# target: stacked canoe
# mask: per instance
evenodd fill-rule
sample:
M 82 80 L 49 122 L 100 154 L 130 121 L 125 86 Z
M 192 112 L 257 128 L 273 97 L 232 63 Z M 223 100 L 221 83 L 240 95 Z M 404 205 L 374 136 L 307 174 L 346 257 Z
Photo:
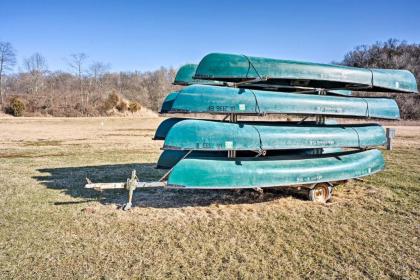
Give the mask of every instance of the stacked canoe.
M 384 160 L 381 152 L 374 148 L 385 144 L 387 140 L 383 126 L 374 123 L 352 124 L 340 124 L 325 117 L 344 118 L 365 118 L 399 120 L 399 109 L 394 99 L 357 97 L 352 95 L 352 91 L 417 93 L 417 85 L 414 77 L 409 71 L 399 70 L 369 69 L 252 57 L 238 55 L 213 53 L 204 57 L 198 65 L 189 64 L 180 68 L 173 84 L 185 86 L 181 90 L 169 94 L 162 105 L 161 114 L 184 114 L 197 113 L 214 116 L 209 120 L 180 118 L 169 118 L 162 122 L 155 134 L 155 139 L 164 141 L 163 150 L 157 167 L 170 169 L 167 181 L 167 187 L 211 189 L 255 188 L 286 186 L 312 186 L 322 183 L 332 183 L 370 175 L 384 169 Z M 289 114 L 300 117 L 300 121 L 266 121 L 263 117 L 272 114 Z M 254 116 L 253 121 L 245 121 L 241 116 Z

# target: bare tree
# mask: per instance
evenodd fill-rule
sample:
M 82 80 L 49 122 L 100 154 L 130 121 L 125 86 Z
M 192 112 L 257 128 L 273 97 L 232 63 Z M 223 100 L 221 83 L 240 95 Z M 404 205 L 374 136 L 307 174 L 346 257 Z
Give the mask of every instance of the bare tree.
M 92 79 L 89 79 L 89 88 L 88 93 L 86 97 L 86 103 L 89 103 L 89 99 L 91 92 L 97 93 L 99 89 L 102 89 L 103 85 L 103 79 L 102 79 L 105 74 L 109 72 L 110 66 L 110 64 L 106 64 L 98 61 L 92 63 L 89 67 L 89 75 Z
M 390 39 L 385 42 L 377 42 L 371 45 L 364 45 L 358 46 L 346 54 L 341 64 L 351 66 L 359 67 L 382 68 L 405 69 L 409 70 L 416 76 L 417 82 L 420 86 L 420 44 L 408 44 L 407 42 L 394 39 Z
M 0 42 L 0 100 L 3 107 L 4 101 L 3 82 L 5 71 L 10 71 L 16 63 L 16 57 L 15 52 L 10 42 Z
M 84 65 L 88 57 L 85 53 L 76 53 L 70 55 L 69 66 L 78 78 L 79 82 L 79 90 L 81 98 L 82 104 L 83 102 L 83 76 L 85 72 Z
M 43 82 L 44 74 L 46 73 L 47 69 L 47 65 L 45 57 L 43 56 L 39 53 L 34 53 L 33 55 L 28 58 L 24 59 L 24 67 L 27 71 L 31 78 L 31 91 L 36 95 L 37 95 L 39 91 L 43 86 Z
M 346 54 L 341 64 L 349 66 L 361 67 L 378 68 L 403 69 L 411 71 L 416 78 L 418 86 L 420 83 L 420 44 L 412 43 L 410 44 L 404 41 L 400 41 L 395 39 L 390 39 L 385 42 L 377 42 L 371 45 L 364 45 L 358 46 Z M 382 95 L 395 98 L 400 108 L 401 116 L 404 119 L 420 119 L 420 95 L 392 94 L 388 93 Z M 362 93 L 363 97 L 367 95 L 366 93 Z
M 93 62 L 89 67 L 89 73 L 90 75 L 93 79 L 93 86 L 95 91 L 97 90 L 101 83 L 100 80 L 105 74 L 109 72 L 110 66 L 110 64 L 106 64 L 101 62 Z
M 93 80 L 97 80 L 109 71 L 110 68 L 110 64 L 106 64 L 101 62 L 94 62 L 90 65 L 89 70 L 90 75 L 95 79 Z

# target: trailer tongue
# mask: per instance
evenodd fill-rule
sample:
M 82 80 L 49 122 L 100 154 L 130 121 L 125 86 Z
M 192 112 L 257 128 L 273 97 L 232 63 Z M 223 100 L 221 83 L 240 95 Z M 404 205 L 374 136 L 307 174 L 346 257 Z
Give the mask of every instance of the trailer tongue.
M 139 181 L 136 174 L 136 170 L 133 170 L 130 178 L 128 178 L 126 182 L 108 183 L 93 183 L 90 179 L 86 178 L 88 183 L 84 187 L 88 189 L 93 189 L 97 191 L 100 191 L 114 189 L 126 189 L 128 192 L 128 198 L 127 203 L 123 205 L 122 210 L 129 210 L 132 206 L 133 192 L 138 188 L 161 188 L 166 186 L 166 181 L 147 182 L 143 182 Z

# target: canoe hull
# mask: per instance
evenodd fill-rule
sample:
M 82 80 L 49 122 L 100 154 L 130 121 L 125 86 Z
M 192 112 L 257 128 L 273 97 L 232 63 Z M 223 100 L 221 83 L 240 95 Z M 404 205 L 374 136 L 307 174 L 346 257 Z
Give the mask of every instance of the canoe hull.
M 411 72 L 404 70 L 370 69 L 351 67 L 336 65 L 312 63 L 256 57 L 250 57 L 243 55 L 217 53 L 213 53 L 204 57 L 200 62 L 194 78 L 236 82 L 259 78 L 268 78 L 268 80 L 263 79 L 262 83 L 288 87 L 301 86 L 313 88 L 338 89 L 349 89 L 371 91 L 384 91 L 407 92 L 417 93 L 417 86 L 415 78 Z
M 334 156 L 323 156 L 295 159 L 279 159 L 275 157 L 266 158 L 238 158 L 234 159 L 206 158 L 186 158 L 180 161 L 173 169 L 168 178 L 168 187 L 177 188 L 206 189 L 226 189 L 287 186 L 311 184 L 325 182 L 331 182 L 351 179 L 371 175 L 384 169 L 384 160 L 380 151 L 376 150 L 370 150 L 366 151 L 353 153 L 345 153 Z
M 160 124 L 156 130 L 154 135 L 153 140 L 164 140 L 169 132 L 173 126 L 180 122 L 186 120 L 183 118 L 169 118 L 160 123 Z
M 171 93 L 164 102 L 161 112 L 174 113 L 199 113 L 226 114 L 230 113 L 250 115 L 275 114 L 323 115 L 329 116 L 348 117 L 365 117 L 389 119 L 399 119 L 399 107 L 393 99 L 379 98 L 365 98 L 330 96 L 322 96 L 310 94 L 303 94 L 279 92 L 273 92 L 254 90 L 201 85 L 193 85 L 187 87 L 176 93 Z
M 173 104 L 178 96 L 178 92 L 172 92 L 167 95 L 162 104 L 161 109 L 159 113 L 164 114 L 164 113 L 168 113 L 171 111 L 173 111 Z
M 188 119 L 177 122 L 169 131 L 165 139 L 163 149 L 172 150 L 199 150 L 216 151 L 239 150 L 254 150 L 312 149 L 329 147 L 336 148 L 346 147 L 351 148 L 364 148 L 383 145 L 386 143 L 386 137 L 384 129 L 380 125 L 374 124 L 352 125 L 324 125 L 302 124 L 298 125 L 294 124 L 280 123 L 264 124 L 252 123 L 234 123 Z
M 186 64 L 179 68 L 173 83 L 175 85 L 180 85 L 185 86 L 195 84 L 219 85 L 221 85 L 224 83 L 220 82 L 211 80 L 205 80 L 195 79 L 193 78 L 195 74 L 198 65 L 194 64 Z

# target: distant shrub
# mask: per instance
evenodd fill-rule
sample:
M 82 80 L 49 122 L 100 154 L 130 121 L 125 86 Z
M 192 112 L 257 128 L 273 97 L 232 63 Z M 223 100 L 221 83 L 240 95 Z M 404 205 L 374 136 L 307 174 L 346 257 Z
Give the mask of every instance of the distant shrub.
M 121 97 L 117 94 L 114 92 L 112 93 L 111 93 L 105 101 L 103 106 L 105 111 L 111 110 L 112 109 L 116 107 L 120 103 Z
M 127 101 L 125 100 L 120 100 L 120 102 L 116 105 L 116 109 L 121 112 L 126 112 L 128 109 L 129 105 Z
M 77 102 L 74 106 L 73 108 L 77 111 L 82 111 L 83 109 L 83 107 L 81 103 L 79 102 Z
M 8 110 L 7 110 L 9 114 L 13 114 L 12 115 L 17 117 L 22 116 L 26 109 L 26 107 L 24 103 L 20 98 L 16 97 L 15 97 L 10 100 L 10 104 Z
M 128 110 L 132 113 L 134 113 L 140 110 L 141 108 L 140 104 L 137 102 L 130 102 Z

